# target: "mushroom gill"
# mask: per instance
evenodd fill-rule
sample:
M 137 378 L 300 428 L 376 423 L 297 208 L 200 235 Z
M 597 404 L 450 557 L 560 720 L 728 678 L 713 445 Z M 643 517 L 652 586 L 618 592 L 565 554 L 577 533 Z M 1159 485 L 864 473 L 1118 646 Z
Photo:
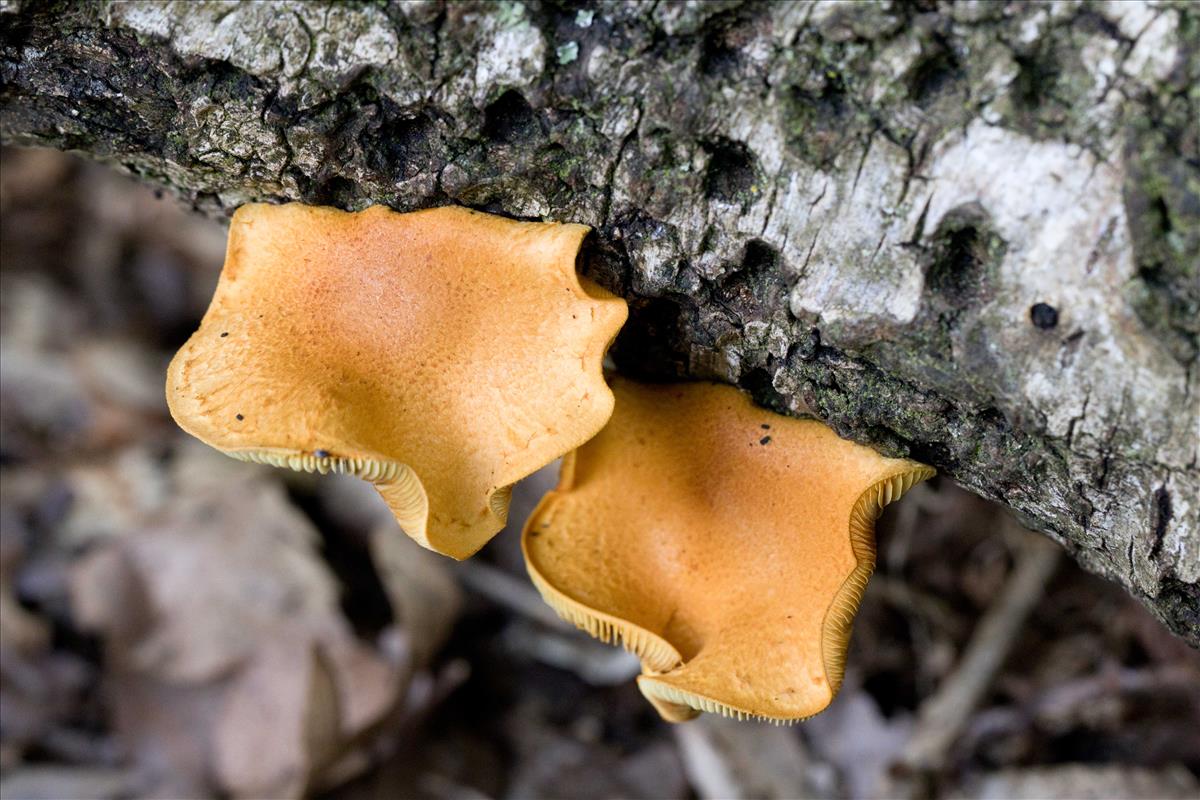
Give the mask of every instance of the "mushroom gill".
M 781 416 L 758 407 L 735 388 L 711 384 L 643 385 L 619 379 L 612 382 L 617 404 L 612 419 L 599 435 L 565 458 L 558 488 L 543 499 L 528 522 L 521 540 L 529 573 L 545 600 L 565 618 L 602 640 L 621 642 L 643 660 L 639 688 L 667 720 L 680 721 L 703 711 L 783 722 L 801 720 L 826 708 L 841 684 L 852 621 L 874 563 L 874 522 L 883 507 L 935 471 L 916 462 L 882 457 L 870 449 L 841 439 L 823 423 Z
M 199 328 L 175 357 L 168 370 L 167 395 L 172 414 L 183 429 L 234 457 L 303 471 L 352 473 L 374 484 L 406 532 L 423 546 L 460 559 L 473 554 L 505 525 L 510 485 L 591 438 L 608 421 L 614 401 L 600 369 L 604 353 L 626 318 L 626 303 L 575 274 L 576 253 L 588 229 L 582 225 L 519 222 L 454 206 L 403 214 L 378 206 L 356 213 L 299 204 L 243 206 L 233 216 L 224 268 L 213 300 Z

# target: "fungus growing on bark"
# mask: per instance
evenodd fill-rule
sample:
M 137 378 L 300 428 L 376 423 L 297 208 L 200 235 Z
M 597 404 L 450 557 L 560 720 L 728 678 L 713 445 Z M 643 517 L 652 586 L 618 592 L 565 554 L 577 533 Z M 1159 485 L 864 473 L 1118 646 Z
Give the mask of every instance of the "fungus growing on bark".
M 783 417 L 753 405 L 746 395 L 731 387 L 708 384 L 642 385 L 617 379 L 614 417 L 600 434 L 564 459 L 559 486 L 545 497 L 527 522 L 522 541 L 529 573 L 544 598 L 563 617 L 604 641 L 619 641 L 642 659 L 641 691 L 668 721 L 682 721 L 702 711 L 777 721 L 798 721 L 824 710 L 840 686 L 852 620 L 874 563 L 874 521 L 883 507 L 935 471 L 913 461 L 885 458 L 868 448 L 841 439 L 821 422 Z
M 407 534 L 426 547 L 460 559 L 472 554 L 505 525 L 511 484 L 591 438 L 609 419 L 614 401 L 600 368 L 605 351 L 626 317 L 626 303 L 575 274 L 575 256 L 588 228 L 576 224 L 525 223 L 455 207 L 400 214 L 378 206 L 358 213 L 294 204 L 243 206 L 232 219 L 225 265 L 212 303 L 199 328 L 174 359 L 168 371 L 167 395 L 172 414 L 184 430 L 236 458 L 313 472 L 349 472 L 373 483 Z

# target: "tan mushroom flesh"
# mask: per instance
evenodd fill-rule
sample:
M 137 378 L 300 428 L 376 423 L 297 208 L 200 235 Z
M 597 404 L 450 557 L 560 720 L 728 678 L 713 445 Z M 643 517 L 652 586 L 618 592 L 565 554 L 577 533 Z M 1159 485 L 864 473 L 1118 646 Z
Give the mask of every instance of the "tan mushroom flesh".
M 225 265 L 214 298 L 200 326 L 170 364 L 166 393 L 172 414 L 184 430 L 236 458 L 309 471 L 352 473 L 374 483 L 405 531 L 424 546 L 459 559 L 471 555 L 504 526 L 511 484 L 591 438 L 608 420 L 614 402 L 600 368 L 605 351 L 626 317 L 626 303 L 575 274 L 576 253 L 588 229 L 582 225 L 520 222 L 455 207 L 401 214 L 378 206 L 356 213 L 299 204 L 243 206 L 232 219 Z
M 644 385 L 618 379 L 612 383 L 617 402 L 612 420 L 600 434 L 565 459 L 558 488 L 545 497 L 527 523 L 522 540 L 529 574 L 547 602 L 565 618 L 605 641 L 619 641 L 643 660 L 639 687 L 665 718 L 678 722 L 702 711 L 785 722 L 810 717 L 828 706 L 841 683 L 852 621 L 874 563 L 874 522 L 883 507 L 935 471 L 914 461 L 884 458 L 871 449 L 843 440 L 821 422 L 784 417 L 756 406 L 740 390 L 715 384 Z

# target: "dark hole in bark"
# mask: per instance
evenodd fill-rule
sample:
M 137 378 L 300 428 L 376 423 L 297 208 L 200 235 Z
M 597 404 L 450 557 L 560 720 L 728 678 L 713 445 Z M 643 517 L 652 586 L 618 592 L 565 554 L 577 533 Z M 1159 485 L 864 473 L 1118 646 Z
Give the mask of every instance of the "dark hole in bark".
M 345 209 L 353 205 L 358 196 L 356 184 L 348 178 L 340 175 L 334 175 L 326 178 L 318 184 L 313 193 L 313 198 L 316 204 L 332 206 Z
M 848 138 L 859 132 L 852 114 L 853 106 L 843 80 L 838 74 L 827 74 L 819 91 L 810 91 L 797 86 L 791 87 L 786 93 L 783 104 L 789 143 L 803 157 L 820 165 L 828 164 L 836 157 Z
M 786 360 L 789 365 L 793 365 L 797 361 L 811 361 L 816 357 L 821 347 L 821 336 L 819 328 L 813 327 L 808 330 L 797 335 L 796 339 L 789 347 Z
M 1013 58 L 1018 66 L 1018 73 L 1012 84 L 1012 88 L 1014 105 L 1019 109 L 1032 112 L 1041 108 L 1043 101 L 1049 97 L 1060 76 L 1061 68 L 1052 53 L 1035 52 Z
M 765 367 L 756 367 L 743 374 L 738 382 L 742 388 L 748 392 L 757 404 L 780 413 L 785 412 L 786 404 L 784 397 L 775 388 L 773 381 L 773 373 Z M 770 425 L 763 425 L 762 430 L 770 430 Z M 764 436 L 769 440 L 771 436 Z
M 794 102 L 810 108 L 814 115 L 830 120 L 838 120 L 845 116 L 849 108 L 846 89 L 840 77 L 835 75 L 826 79 L 819 94 L 806 91 L 798 87 L 794 87 L 792 91 L 792 98 Z
M 490 141 L 502 143 L 513 143 L 531 138 L 538 133 L 539 127 L 536 113 L 523 95 L 517 90 L 508 90 L 487 106 L 484 113 L 483 134 Z
M 972 293 L 972 287 L 978 272 L 981 259 L 978 253 L 979 239 L 978 230 L 971 225 L 948 232 L 938 244 L 937 256 L 930 267 L 927 276 L 927 285 L 933 291 L 953 302 L 967 300 Z
M 779 260 L 778 251 L 760 239 L 752 239 L 746 244 L 741 263 L 738 267 L 728 272 L 718 284 L 714 286 L 713 299 L 722 305 L 735 317 L 744 321 L 763 318 L 776 306 L 787 287 L 781 275 L 774 270 Z
M 779 254 L 773 247 L 760 239 L 753 239 L 748 241 L 745 247 L 742 266 L 744 271 L 752 273 L 758 273 L 775 267 L 779 260 Z
M 1129 40 L 1122 33 L 1118 25 L 1114 22 L 1095 10 L 1083 7 L 1072 17 L 1072 26 L 1084 32 L 1093 34 L 1098 33 L 1113 39 L 1124 42 Z
M 908 456 L 916 460 L 928 464 L 935 464 L 944 469 L 956 465 L 959 461 L 953 455 L 949 447 L 945 443 L 935 442 L 909 442 L 908 447 Z
M 944 215 L 930 241 L 926 274 L 926 291 L 941 301 L 944 306 L 953 309 L 962 309 L 982 298 L 988 288 L 990 271 L 1003 257 L 1005 246 L 1003 240 L 992 231 L 988 214 L 979 203 L 970 203 L 952 209 Z
M 705 176 L 705 193 L 707 198 L 732 203 L 747 200 L 755 177 L 754 156 L 744 144 L 723 139 L 707 144 L 705 148 L 709 154 L 709 160 Z
M 1152 206 L 1157 215 L 1160 228 L 1164 236 L 1172 232 L 1173 226 L 1171 219 L 1170 211 L 1163 197 L 1159 195 L 1152 201 Z
M 380 126 L 377 146 L 366 148 L 369 167 L 391 178 L 410 179 L 425 170 L 431 162 L 436 129 L 433 120 L 421 115 L 410 118 L 389 119 Z
M 1030 310 L 1030 318 L 1033 325 L 1038 328 L 1044 330 L 1054 329 L 1058 323 L 1058 314 L 1057 309 L 1050 305 L 1045 303 L 1040 302 L 1033 305 Z
M 909 95 L 918 105 L 925 106 L 953 87 L 962 77 L 961 65 L 954 51 L 947 46 L 941 46 L 925 57 L 912 69 L 907 82 Z
M 1150 552 L 1151 558 L 1157 557 L 1161 548 L 1164 535 L 1169 524 L 1173 518 L 1172 496 L 1165 486 L 1160 486 L 1155 490 L 1151 509 L 1153 524 L 1154 537 Z
M 676 367 L 678 359 L 674 349 L 680 337 L 681 317 L 685 313 L 679 302 L 670 298 L 662 297 L 648 300 L 631 302 L 629 319 L 618 336 L 613 348 L 612 353 L 621 373 L 636 378 L 652 381 L 668 380 L 680 372 Z
M 739 61 L 737 49 L 729 44 L 729 32 L 726 28 L 709 30 L 702 41 L 699 67 L 702 74 L 709 77 L 717 77 L 727 75 L 735 71 Z
M 712 16 L 706 21 L 700 47 L 699 69 L 703 76 L 713 78 L 726 77 L 737 73 L 743 62 L 742 54 L 755 35 L 757 13 L 769 3 L 749 4 Z
M 585 236 L 576 257 L 576 272 L 590 279 L 605 289 L 617 295 L 625 295 L 623 262 L 620 254 L 609 239 L 598 235 L 595 230 L 591 230 Z

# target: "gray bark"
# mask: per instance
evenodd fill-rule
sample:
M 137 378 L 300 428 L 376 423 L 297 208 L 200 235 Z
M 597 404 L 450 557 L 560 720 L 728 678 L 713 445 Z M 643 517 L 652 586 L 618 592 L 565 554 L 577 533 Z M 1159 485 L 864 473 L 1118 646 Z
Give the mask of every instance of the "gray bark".
M 8 141 L 82 151 L 172 188 L 204 212 L 218 216 L 249 200 L 302 200 L 356 209 L 378 201 L 403 210 L 454 202 L 510 215 L 584 222 L 596 228 L 585 267 L 631 301 L 631 320 L 614 349 L 621 370 L 645 376 L 710 378 L 740 384 L 763 403 L 789 413 L 813 412 L 852 439 L 924 461 L 1063 543 L 1085 567 L 1120 581 L 1192 644 L 1200 644 L 1200 498 L 1197 361 L 1200 308 L 1200 145 L 1197 140 L 1200 10 L 1185 3 L 1070 4 L 746 2 L 595 4 L 586 12 L 564 3 L 100 3 L 77 5 L 2 0 L 0 128 Z

